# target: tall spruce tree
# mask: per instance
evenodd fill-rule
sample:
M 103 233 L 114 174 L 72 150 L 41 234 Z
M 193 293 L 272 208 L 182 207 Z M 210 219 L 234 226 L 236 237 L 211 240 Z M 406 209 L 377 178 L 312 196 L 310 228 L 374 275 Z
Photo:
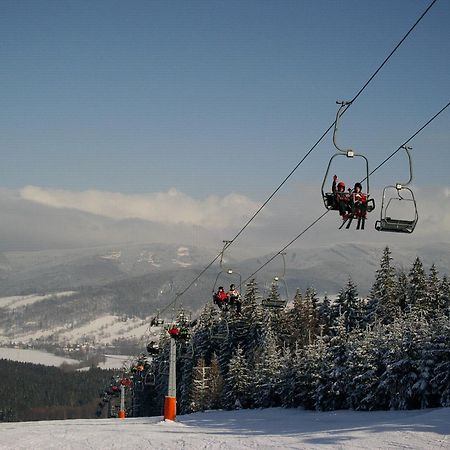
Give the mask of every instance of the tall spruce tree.
M 428 316 L 430 312 L 429 298 L 427 295 L 427 279 L 423 265 L 419 257 L 417 257 L 414 262 L 408 276 L 409 284 L 408 301 L 411 309 L 415 309 Z
M 390 250 L 387 246 L 384 250 L 380 263 L 380 267 L 376 272 L 375 281 L 372 287 L 369 298 L 367 314 L 367 322 L 372 323 L 376 320 L 384 324 L 391 323 L 399 316 L 400 310 L 400 306 L 397 297 L 396 287 L 395 270 L 391 265 L 392 258 Z
M 225 382 L 223 394 L 225 408 L 232 409 L 239 405 L 246 407 L 249 405 L 250 398 L 249 397 L 251 382 L 250 370 L 242 348 L 238 345 L 229 363 L 227 374 L 225 377 Z
M 349 374 L 347 369 L 348 351 L 347 345 L 348 339 L 348 334 L 346 328 L 344 315 L 341 314 L 340 318 L 335 326 L 334 335 L 329 341 L 322 363 L 320 374 L 320 380 L 317 387 L 316 394 L 316 408 L 324 411 L 340 409 L 344 409 L 348 407 L 348 394 Z
M 256 406 L 261 407 L 269 407 L 280 406 L 281 400 L 278 395 L 279 389 L 282 363 L 277 344 L 277 338 L 270 328 L 266 332 L 264 338 L 264 343 L 260 352 L 256 357 L 255 372 L 255 388 L 253 400 Z

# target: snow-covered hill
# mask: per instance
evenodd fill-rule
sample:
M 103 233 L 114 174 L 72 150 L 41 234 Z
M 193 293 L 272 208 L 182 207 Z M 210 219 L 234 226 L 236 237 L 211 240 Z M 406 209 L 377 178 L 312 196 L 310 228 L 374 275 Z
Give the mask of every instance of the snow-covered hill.
M 211 411 L 178 417 L 177 422 L 163 422 L 160 417 L 119 419 L 75 420 L 0 424 L 0 450 L 55 449 L 59 450 L 104 449 L 165 449 L 206 449 L 210 450 L 219 449 L 332 449 L 406 449 L 429 450 L 450 448 L 450 408 L 413 411 L 354 412 L 350 411 L 319 412 L 276 408 L 272 409 L 231 411 Z
M 47 350 L 64 349 L 67 356 L 73 356 L 70 352 L 82 346 L 88 346 L 90 351 L 108 353 L 116 352 L 128 354 L 137 351 L 135 342 L 146 334 L 150 320 L 159 310 L 164 310 L 200 271 L 217 253 L 209 249 L 191 248 L 184 245 L 138 244 L 129 246 L 34 252 L 5 253 L 8 269 L 3 274 L 1 290 L 10 294 L 0 297 L 0 345 L 38 348 Z M 291 298 L 297 288 L 304 290 L 313 285 L 320 297 L 326 291 L 331 298 L 343 287 L 351 275 L 361 296 L 367 295 L 375 276 L 383 248 L 373 244 L 337 244 L 333 246 L 293 249 L 286 255 L 286 278 Z M 427 271 L 434 262 L 441 275 L 446 275 L 450 266 L 450 245 L 443 244 L 399 249 L 392 247 L 393 265 L 408 272 L 416 256 L 420 256 Z M 215 264 L 182 296 L 183 307 L 197 314 L 210 299 L 219 269 Z M 268 255 L 240 260 L 226 260 L 243 279 L 267 261 L 273 255 Z M 261 295 L 272 279 L 282 271 L 282 261 L 275 260 L 256 275 Z M 222 284 L 231 281 L 220 278 Z M 29 293 L 19 295 L 23 290 Z M 53 290 L 57 286 L 62 290 Z

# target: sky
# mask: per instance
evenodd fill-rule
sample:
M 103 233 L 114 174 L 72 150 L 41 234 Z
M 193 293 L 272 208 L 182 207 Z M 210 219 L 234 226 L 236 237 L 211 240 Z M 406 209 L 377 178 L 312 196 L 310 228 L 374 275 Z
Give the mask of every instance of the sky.
M 303 449 L 344 448 L 349 450 L 366 448 L 380 449 L 406 448 L 419 450 L 448 448 L 450 408 L 409 411 L 380 411 L 370 412 L 342 411 L 320 412 L 295 409 L 269 408 L 262 409 L 231 411 L 207 411 L 177 417 L 177 422 L 163 421 L 161 417 L 129 418 L 120 419 L 65 420 L 6 423 L 0 423 L 1 438 L 0 449 L 52 449 L 75 450 L 88 448 L 103 449 L 156 449 L 161 450 L 169 448 L 246 449 Z
M 0 92 L 3 106 L 0 113 L 0 207 L 2 211 L 0 250 L 40 249 L 139 241 L 189 242 L 220 247 L 222 240 L 231 238 L 266 200 L 334 121 L 337 101 L 353 98 L 432 1 L 417 0 L 277 1 L 116 1 L 72 2 L 3 0 L 0 18 Z M 365 155 L 373 169 L 450 101 L 450 3 L 439 0 L 343 116 L 339 129 L 339 143 Z M 257 217 L 239 245 L 254 247 L 266 245 L 282 246 L 324 212 L 320 188 L 334 150 L 329 132 Z M 413 189 L 417 197 L 420 221 L 416 232 L 421 241 L 450 239 L 450 151 L 450 107 L 410 143 L 413 148 Z M 404 236 L 381 236 L 372 229 L 380 210 L 376 211 L 365 234 L 338 233 L 339 218 L 329 213 L 308 243 L 326 243 L 338 240 L 407 241 Z M 401 151 L 371 177 L 371 193 L 379 204 L 383 186 L 409 179 L 406 157 Z M 330 168 L 350 185 L 366 175 L 363 166 L 342 164 Z

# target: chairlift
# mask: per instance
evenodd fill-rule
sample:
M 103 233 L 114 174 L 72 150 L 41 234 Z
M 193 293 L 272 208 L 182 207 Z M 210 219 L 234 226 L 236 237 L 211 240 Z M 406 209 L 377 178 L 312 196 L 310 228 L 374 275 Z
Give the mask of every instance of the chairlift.
M 150 368 L 146 373 L 143 382 L 144 386 L 155 386 L 156 382 L 156 377 L 154 371 L 153 372 Z
M 405 150 L 407 155 L 409 164 L 409 170 L 410 174 L 409 179 L 406 183 L 397 183 L 394 185 L 386 186 L 383 190 L 380 218 L 375 224 L 375 230 L 380 231 L 402 233 L 412 233 L 418 221 L 418 215 L 417 206 L 413 191 L 408 186 L 413 179 L 412 162 L 410 152 L 411 148 L 405 145 L 401 147 Z M 399 206 L 405 206 L 408 211 L 407 215 L 403 213 L 399 219 Z
M 223 285 L 228 286 L 234 284 L 239 286 L 239 293 L 241 292 L 242 278 L 241 274 L 235 271 L 231 268 L 226 268 L 224 265 L 224 257 L 225 251 L 231 243 L 233 241 L 224 240 L 223 242 L 224 244 L 221 252 L 220 263 L 219 261 L 220 270 L 216 277 L 213 287 L 212 292 L 213 302 L 217 305 L 216 296 L 218 287 Z M 227 307 L 231 305 L 228 302 Z
M 229 328 L 228 321 L 224 318 L 222 317 L 217 323 L 213 324 L 211 328 L 210 329 L 210 337 L 211 341 L 215 342 L 220 343 L 224 341 L 228 338 L 229 334 Z
M 157 314 L 157 315 L 151 319 L 150 326 L 151 327 L 155 327 L 162 326 L 164 323 L 164 319 L 160 318 L 159 314 L 159 310 Z
M 152 341 L 151 341 L 147 344 L 146 348 L 149 355 L 155 356 L 159 354 L 160 350 L 158 342 Z
M 275 309 L 282 309 L 286 307 L 289 298 L 288 287 L 285 279 L 286 265 L 285 258 L 286 252 L 282 252 L 278 254 L 281 255 L 283 260 L 283 270 L 281 275 L 274 276 L 270 286 L 270 291 L 262 300 L 261 305 L 266 308 Z M 277 291 L 278 297 L 271 295 L 271 294 Z M 280 285 L 281 289 L 282 292 L 280 292 Z
M 185 342 L 185 345 L 183 345 L 180 354 L 180 358 L 183 360 L 192 360 L 194 356 L 194 348 L 192 340 L 190 340 Z
M 355 158 L 359 158 L 363 159 L 365 170 L 365 175 L 362 179 L 361 186 L 365 196 L 364 204 L 364 208 L 354 208 L 348 211 L 340 228 L 347 222 L 347 228 L 349 228 L 354 218 L 358 219 L 357 225 L 357 229 L 364 229 L 364 225 L 367 214 L 375 209 L 375 204 L 374 200 L 370 198 L 369 173 L 368 159 L 362 154 L 356 153 L 351 149 L 345 149 L 340 147 L 337 142 L 337 133 L 339 120 L 345 109 L 352 102 L 344 101 L 335 102 L 340 105 L 336 114 L 336 119 L 334 124 L 333 139 L 333 143 L 338 152 L 332 156 L 328 164 L 323 181 L 321 189 L 322 196 L 324 203 L 326 209 L 339 211 L 339 204 L 335 192 L 325 192 L 325 184 L 329 182 L 330 169 L 334 159 L 338 157 Z M 342 192 L 343 197 L 348 197 L 346 203 L 351 204 L 352 198 L 351 192 Z M 362 183 L 366 184 L 364 188 Z

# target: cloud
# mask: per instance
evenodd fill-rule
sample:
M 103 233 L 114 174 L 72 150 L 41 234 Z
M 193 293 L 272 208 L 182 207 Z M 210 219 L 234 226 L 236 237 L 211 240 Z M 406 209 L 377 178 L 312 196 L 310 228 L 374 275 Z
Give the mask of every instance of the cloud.
M 163 193 L 132 195 L 96 191 L 74 192 L 28 186 L 18 191 L 0 190 L 0 209 L 2 213 L 0 224 L 0 250 L 34 250 L 56 248 L 67 248 L 128 243 L 172 243 L 193 245 L 220 249 L 223 239 L 232 239 L 260 207 L 260 203 L 249 200 L 245 195 L 231 194 L 220 198 L 212 196 L 202 200 L 196 200 L 176 190 Z M 339 230 L 340 218 L 336 212 L 331 211 L 307 230 L 325 211 L 320 192 L 316 187 L 299 183 L 278 193 L 255 218 L 239 237 L 230 251 L 230 257 L 235 257 L 238 252 L 248 252 L 254 255 L 279 250 L 292 241 L 288 249 L 340 243 L 372 243 L 382 246 L 418 246 L 432 242 L 450 242 L 450 200 L 449 189 L 442 186 L 436 189 L 414 187 L 419 213 L 419 221 L 413 235 L 375 232 L 374 225 L 380 214 L 381 190 L 372 193 L 377 205 L 376 210 L 369 215 L 365 230 Z
M 92 190 L 81 192 L 74 192 L 66 190 L 47 189 L 35 186 L 27 186 L 20 190 L 20 198 L 26 200 L 53 208 L 67 208 L 85 212 L 117 220 L 130 219 L 139 219 L 164 224 L 177 224 L 196 225 L 213 229 L 224 229 L 238 222 L 242 222 L 248 218 L 250 214 L 258 208 L 260 204 L 251 200 L 245 196 L 233 193 L 221 198 L 217 196 L 209 196 L 203 200 L 198 200 L 174 189 L 164 192 L 144 194 L 125 194 Z

